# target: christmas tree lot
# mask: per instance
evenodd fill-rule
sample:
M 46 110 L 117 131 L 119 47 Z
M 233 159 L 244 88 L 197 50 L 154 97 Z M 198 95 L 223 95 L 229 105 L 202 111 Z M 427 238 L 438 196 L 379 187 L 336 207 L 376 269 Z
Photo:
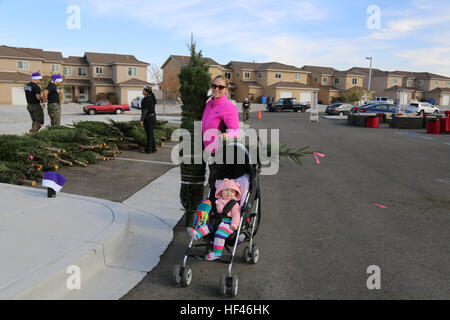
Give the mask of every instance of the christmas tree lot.
M 120 154 L 120 150 L 128 150 L 144 147 L 146 143 L 146 134 L 144 128 L 140 126 L 139 121 L 117 122 L 110 119 L 110 123 L 91 121 L 77 122 L 70 126 L 48 127 L 33 135 L 27 134 L 22 136 L 12 135 L 0 135 L 0 183 L 6 183 L 22 185 L 35 185 L 37 180 L 42 179 L 44 171 L 55 171 L 61 166 L 80 166 L 84 167 L 102 161 L 115 159 Z M 157 147 L 163 145 L 165 141 L 170 140 L 172 132 L 175 128 L 167 125 L 167 121 L 157 121 L 154 133 Z

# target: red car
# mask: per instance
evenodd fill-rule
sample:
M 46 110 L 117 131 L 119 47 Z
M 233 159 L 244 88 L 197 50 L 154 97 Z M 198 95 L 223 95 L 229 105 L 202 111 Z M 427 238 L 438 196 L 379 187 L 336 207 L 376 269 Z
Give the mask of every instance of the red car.
M 125 111 L 129 111 L 130 109 L 128 104 L 111 104 L 109 100 L 105 99 L 103 99 L 98 101 L 95 105 L 91 105 L 83 107 L 83 111 L 89 115 L 93 115 L 99 113 L 112 113 L 121 114 Z

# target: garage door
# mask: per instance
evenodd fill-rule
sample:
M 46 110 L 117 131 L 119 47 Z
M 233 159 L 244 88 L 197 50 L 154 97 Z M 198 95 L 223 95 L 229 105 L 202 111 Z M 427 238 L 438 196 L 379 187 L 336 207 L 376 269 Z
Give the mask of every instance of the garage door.
M 13 87 L 11 88 L 12 92 L 12 104 L 15 105 L 27 105 L 26 97 L 25 96 L 24 87 Z
M 303 92 L 301 93 L 300 94 L 300 102 L 303 103 L 309 102 L 311 105 L 312 99 L 312 93 L 310 92 Z
M 281 91 L 280 94 L 280 98 L 291 98 L 293 97 L 293 93 L 291 92 Z
M 450 97 L 449 95 L 445 95 L 444 97 L 443 95 L 442 101 L 442 105 L 445 106 L 449 106 L 450 104 Z
M 127 102 L 131 107 L 131 101 L 137 97 L 140 96 L 142 96 L 142 91 L 140 90 L 128 90 Z

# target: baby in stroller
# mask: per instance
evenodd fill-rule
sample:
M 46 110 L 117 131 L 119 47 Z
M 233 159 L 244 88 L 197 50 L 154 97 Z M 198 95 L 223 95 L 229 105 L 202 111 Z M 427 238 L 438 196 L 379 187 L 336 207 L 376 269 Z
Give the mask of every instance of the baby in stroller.
M 198 240 L 210 233 L 215 231 L 213 250 L 205 256 L 205 260 L 209 261 L 219 259 L 222 255 L 226 239 L 240 226 L 240 207 L 239 202 L 241 199 L 241 195 L 240 184 L 232 180 L 225 178 L 216 190 L 215 196 L 217 200 L 215 201 L 217 212 L 217 216 L 211 216 L 208 223 L 203 224 L 197 230 L 191 227 L 187 227 L 187 231 L 194 240 Z

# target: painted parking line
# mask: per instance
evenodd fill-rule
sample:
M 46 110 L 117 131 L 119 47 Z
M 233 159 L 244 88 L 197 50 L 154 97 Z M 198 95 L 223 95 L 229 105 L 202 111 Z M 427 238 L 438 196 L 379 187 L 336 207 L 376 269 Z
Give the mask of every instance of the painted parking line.
M 164 164 L 168 165 L 177 166 L 177 165 L 171 162 L 164 162 L 158 161 L 146 160 L 138 159 L 122 158 L 118 157 L 120 158 L 116 158 L 116 160 L 122 160 L 129 161 L 142 162 L 151 163 L 160 164 Z
M 427 140 L 434 140 L 434 138 L 424 136 L 421 136 L 419 137 Z

